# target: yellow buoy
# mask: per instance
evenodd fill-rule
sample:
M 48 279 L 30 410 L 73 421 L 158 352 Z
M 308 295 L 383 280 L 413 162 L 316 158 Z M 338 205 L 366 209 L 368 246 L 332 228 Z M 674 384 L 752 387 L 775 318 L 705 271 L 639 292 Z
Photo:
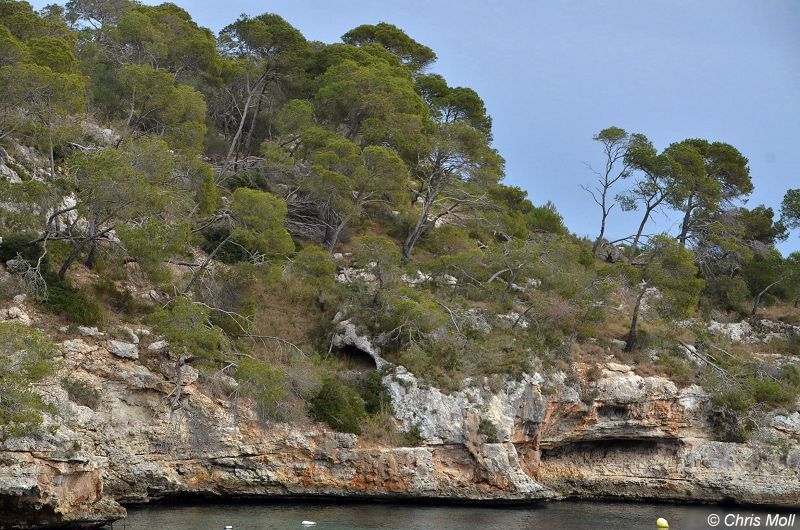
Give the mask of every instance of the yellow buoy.
M 656 522 L 658 528 L 661 529 L 668 529 L 669 525 L 667 520 L 663 518 L 658 518 Z

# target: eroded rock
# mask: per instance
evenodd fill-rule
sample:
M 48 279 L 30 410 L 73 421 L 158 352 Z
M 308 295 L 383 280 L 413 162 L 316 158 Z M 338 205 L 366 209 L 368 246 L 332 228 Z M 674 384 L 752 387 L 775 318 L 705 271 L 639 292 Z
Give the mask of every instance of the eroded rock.
M 135 360 L 139 358 L 138 347 L 136 344 L 112 339 L 108 341 L 108 350 L 115 355 L 122 358 Z

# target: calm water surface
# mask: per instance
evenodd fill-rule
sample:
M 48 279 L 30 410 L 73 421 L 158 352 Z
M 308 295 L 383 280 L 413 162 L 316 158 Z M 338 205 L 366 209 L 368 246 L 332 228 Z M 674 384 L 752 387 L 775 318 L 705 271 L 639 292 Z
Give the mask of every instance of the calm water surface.
M 114 524 L 114 530 L 223 530 L 225 525 L 232 525 L 234 530 L 303 529 L 302 520 L 316 521 L 317 525 L 309 528 L 317 530 L 366 529 L 458 530 L 465 529 L 526 529 L 581 530 L 609 529 L 618 530 L 635 529 L 656 530 L 656 518 L 663 517 L 669 521 L 671 530 L 711 529 L 708 519 L 713 513 L 723 518 L 715 528 L 800 528 L 800 519 L 792 526 L 766 526 L 766 517 L 771 513 L 790 515 L 793 511 L 754 510 L 750 508 L 688 505 L 573 502 L 552 503 L 534 506 L 496 507 L 440 506 L 368 503 L 362 504 L 308 503 L 293 503 L 172 506 L 159 505 L 129 508 L 129 519 Z M 752 516 L 761 518 L 759 526 L 754 524 L 754 518 L 739 525 L 726 526 L 724 516 L 737 513 L 743 517 Z

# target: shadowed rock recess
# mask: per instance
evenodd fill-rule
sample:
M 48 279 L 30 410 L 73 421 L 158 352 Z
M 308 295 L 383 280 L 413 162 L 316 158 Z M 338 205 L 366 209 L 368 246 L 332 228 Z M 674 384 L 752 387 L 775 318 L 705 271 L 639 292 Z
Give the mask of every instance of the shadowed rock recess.
M 710 400 L 699 387 L 680 388 L 663 377 L 640 377 L 623 364 L 603 364 L 592 399 L 581 399 L 579 383 L 529 374 L 494 391 L 480 382 L 468 382 L 465 389 L 448 395 L 423 383 L 401 366 L 387 372 L 384 379 L 401 430 L 417 430 L 424 441 L 420 447 L 362 447 L 355 436 L 309 427 L 259 423 L 252 412 L 212 396 L 208 377 L 191 374 L 183 390 L 184 407 L 173 411 L 168 396 L 174 389 L 169 365 L 154 371 L 137 360 L 116 355 L 86 339 L 65 340 L 63 372 L 98 390 L 99 401 L 93 409 L 73 403 L 57 377 L 39 388 L 69 422 L 52 429 L 39 439 L 18 438 L 5 441 L 0 452 L 0 525 L 7 529 L 70 523 L 89 527 L 125 516 L 121 504 L 189 496 L 239 499 L 277 496 L 441 499 L 465 501 L 522 502 L 550 500 L 568 496 L 800 505 L 800 448 L 795 440 L 778 449 L 757 444 L 713 442 L 706 414 Z M 778 416 L 769 428 L 791 433 L 800 418 Z M 487 423 L 495 427 L 490 435 L 485 433 Z

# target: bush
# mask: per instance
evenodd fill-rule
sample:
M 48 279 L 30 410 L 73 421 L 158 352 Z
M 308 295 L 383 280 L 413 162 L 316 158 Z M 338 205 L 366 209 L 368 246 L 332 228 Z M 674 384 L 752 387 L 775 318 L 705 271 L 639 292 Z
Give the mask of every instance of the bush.
M 210 324 L 210 310 L 203 306 L 191 302 L 188 298 L 181 296 L 173 300 L 170 305 L 153 313 L 150 318 L 156 329 L 170 345 L 173 353 L 178 354 L 190 354 L 206 360 L 214 360 L 218 359 L 226 342 L 224 334 L 221 328 Z
M 42 250 L 40 245 L 29 245 L 28 243 L 36 239 L 38 235 L 31 233 L 19 232 L 21 233 L 13 233 L 3 236 L 0 246 L 0 261 L 4 262 L 16 258 L 20 256 L 24 259 L 31 261 L 37 260 L 41 254 Z
M 368 414 L 378 414 L 390 400 L 387 393 L 387 390 L 382 380 L 383 374 L 377 371 L 370 371 L 366 377 L 361 380 L 358 386 L 358 390 L 364 402 L 365 409 Z
M 499 435 L 496 427 L 492 422 L 482 417 L 478 429 L 478 435 L 483 437 L 485 439 L 485 443 L 499 443 L 500 441 Z
M 795 370 L 788 369 L 782 374 L 790 384 L 786 385 L 777 380 L 770 378 L 754 376 L 749 377 L 736 387 L 719 393 L 713 396 L 712 400 L 715 405 L 728 408 L 739 413 L 748 412 L 755 403 L 763 403 L 775 407 L 785 406 L 793 403 L 798 393 L 797 386 L 791 383 L 796 374 Z
M 767 378 L 754 377 L 750 380 L 749 384 L 753 397 L 756 402 L 765 403 L 774 406 L 781 406 L 791 404 L 794 400 L 795 395 L 791 392 L 783 385 L 775 380 Z
M 311 412 L 316 420 L 324 422 L 337 431 L 361 434 L 362 424 L 366 416 L 365 403 L 357 390 L 336 377 L 328 377 L 324 381 L 319 393 L 311 402 Z
M 719 441 L 728 442 L 741 443 L 746 442 L 755 426 L 750 420 L 743 418 L 735 411 L 725 406 L 712 409 L 709 419 L 713 431 Z
M 48 273 L 44 276 L 48 287 L 48 298 L 43 304 L 48 311 L 63 316 L 71 322 L 81 325 L 97 325 L 102 323 L 104 319 L 102 308 L 96 300 L 88 298 L 82 291 L 73 287 L 66 281 L 62 281 L 53 273 Z
M 53 359 L 58 351 L 57 347 L 40 331 L 10 322 L 0 322 L 0 440 L 6 437 L 36 435 L 43 419 L 41 412 L 49 409 L 40 396 L 31 390 L 31 385 L 42 380 L 54 372 L 56 367 Z
M 243 261 L 247 261 L 249 257 L 248 251 L 229 239 L 220 249 L 216 254 L 215 259 L 227 264 L 231 264 Z M 211 226 L 203 232 L 204 240 L 200 246 L 206 253 L 211 254 L 230 234 L 230 228 L 221 226 Z
M 678 355 L 670 354 L 662 356 L 657 363 L 667 376 L 670 379 L 681 386 L 685 386 L 691 384 L 694 380 L 694 371 L 687 361 Z
M 244 358 L 239 361 L 239 366 L 234 377 L 241 382 L 245 394 L 254 400 L 259 418 L 263 421 L 284 419 L 282 412 L 282 405 L 286 398 L 285 379 L 285 372 L 263 361 L 252 359 Z
M 727 311 L 734 311 L 740 313 L 745 313 L 747 304 L 750 302 L 750 292 L 746 282 L 739 276 L 732 277 L 724 276 L 720 276 L 707 279 L 704 293 L 715 306 Z
M 109 279 L 104 279 L 94 286 L 96 293 L 116 310 L 129 315 L 146 313 L 150 308 L 150 304 L 143 300 L 135 297 L 128 288 L 120 289 L 115 282 Z
M 70 400 L 78 404 L 97 410 L 100 404 L 100 395 L 99 391 L 87 383 L 79 379 L 71 377 L 66 377 L 61 380 L 61 384 L 66 391 Z

